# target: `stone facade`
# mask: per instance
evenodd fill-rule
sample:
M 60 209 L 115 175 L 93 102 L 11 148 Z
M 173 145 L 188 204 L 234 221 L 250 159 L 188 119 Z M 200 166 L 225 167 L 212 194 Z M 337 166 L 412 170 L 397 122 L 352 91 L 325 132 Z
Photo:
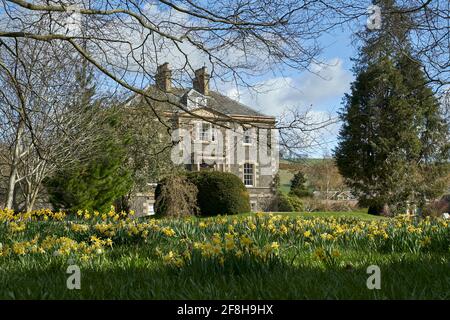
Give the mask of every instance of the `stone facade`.
M 241 179 L 249 192 L 252 211 L 270 211 L 275 195 L 273 180 L 278 171 L 278 142 L 275 129 L 275 118 L 264 115 L 252 109 L 214 91 L 209 88 L 209 75 L 205 66 L 195 72 L 192 89 L 181 89 L 172 87 L 170 78 L 171 72 L 167 64 L 158 67 L 156 89 L 165 93 L 169 101 L 182 105 L 182 108 L 173 108 L 165 111 L 165 116 L 173 126 L 172 140 L 178 141 L 178 158 L 172 160 L 192 171 L 211 170 L 233 173 Z M 151 214 L 154 201 L 152 191 L 147 194 L 137 195 L 133 209 L 138 213 Z
M 275 123 L 268 121 L 258 121 L 258 119 L 251 119 L 253 127 L 249 127 L 251 137 L 246 138 L 239 125 L 230 121 L 218 118 L 216 114 L 203 110 L 194 111 L 194 115 L 201 115 L 202 120 L 192 115 L 177 115 L 175 122 L 180 130 L 180 148 L 188 149 L 184 156 L 188 158 L 184 163 L 187 169 L 191 171 L 212 170 L 232 173 L 238 176 L 245 184 L 249 192 L 252 210 L 269 211 L 274 195 L 273 181 L 278 169 L 277 148 L 262 147 L 263 143 L 267 145 L 267 140 L 261 139 L 262 133 L 267 136 Z M 228 128 L 218 126 L 219 122 Z M 209 130 L 201 130 L 209 127 Z M 189 149 L 184 147 L 190 145 Z

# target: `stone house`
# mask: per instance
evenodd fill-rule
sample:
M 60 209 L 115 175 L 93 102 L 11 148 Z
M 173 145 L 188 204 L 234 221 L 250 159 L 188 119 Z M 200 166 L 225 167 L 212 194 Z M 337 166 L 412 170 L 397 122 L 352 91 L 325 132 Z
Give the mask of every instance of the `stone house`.
M 178 88 L 172 86 L 171 72 L 169 65 L 165 63 L 157 68 L 156 83 L 148 89 L 155 95 L 167 100 L 163 109 L 164 118 L 169 120 L 173 130 L 171 140 L 179 142 L 172 153 L 172 161 L 183 166 L 189 171 L 213 170 L 233 173 L 241 179 L 249 192 L 252 211 L 270 211 L 275 195 L 274 178 L 278 171 L 278 143 L 274 117 L 265 115 L 218 92 L 211 90 L 209 86 L 210 77 L 206 67 L 196 70 L 191 88 Z M 154 195 L 150 193 L 137 195 L 133 208 L 137 213 L 146 214 L 153 214 Z

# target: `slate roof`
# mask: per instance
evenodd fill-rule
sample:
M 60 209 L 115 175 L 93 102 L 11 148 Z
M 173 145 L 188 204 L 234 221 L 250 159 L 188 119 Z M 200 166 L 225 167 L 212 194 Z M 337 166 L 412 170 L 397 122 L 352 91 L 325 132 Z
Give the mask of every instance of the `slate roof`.
M 228 116 L 247 116 L 269 118 L 274 118 L 274 117 L 266 115 L 251 108 L 218 92 L 210 90 L 208 96 L 205 97 L 208 98 L 207 107 L 213 110 Z M 187 105 L 187 94 L 194 89 L 190 88 L 183 89 L 179 88 L 172 88 L 169 93 L 162 92 L 153 86 L 152 86 L 147 89 L 157 96 L 163 96 L 170 101 L 177 104 L 180 103 L 185 106 Z M 175 112 L 180 112 L 180 109 L 175 106 L 171 105 L 168 107 Z

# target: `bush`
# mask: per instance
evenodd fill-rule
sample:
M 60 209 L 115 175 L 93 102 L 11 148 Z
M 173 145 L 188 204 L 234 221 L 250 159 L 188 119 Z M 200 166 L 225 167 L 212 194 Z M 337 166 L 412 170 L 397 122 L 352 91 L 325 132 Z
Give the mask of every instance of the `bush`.
M 288 198 L 289 201 L 293 207 L 295 212 L 299 212 L 304 210 L 304 207 L 303 202 L 299 197 L 290 195 Z
M 278 211 L 281 212 L 291 212 L 295 211 L 294 207 L 289 199 L 290 197 L 287 195 L 281 192 L 279 192 L 277 196 L 278 207 Z
M 197 198 L 198 190 L 196 186 L 187 180 L 186 176 L 182 175 L 178 176 L 171 176 L 164 179 L 159 183 L 155 191 L 155 212 L 157 216 L 166 216 L 179 217 L 193 215 L 197 209 Z
M 278 207 L 278 211 L 283 212 L 299 212 L 304 210 L 302 209 L 304 209 L 302 200 L 295 196 L 293 196 L 287 195 L 281 192 L 279 192 L 277 196 Z
M 237 214 L 251 211 L 248 191 L 241 180 L 235 175 L 231 173 L 212 171 L 205 171 L 201 172 L 191 172 L 187 174 L 187 179 L 198 188 L 197 204 L 199 209 L 198 213 L 203 216 L 206 216 L 222 214 Z
M 71 213 L 75 213 L 79 210 L 84 210 L 104 212 L 109 210 L 116 200 L 129 193 L 133 184 L 131 173 L 128 169 L 122 166 L 126 156 L 124 147 L 115 141 L 107 142 L 100 146 L 98 154 L 89 159 L 88 161 L 76 163 L 64 169 L 58 171 L 51 177 L 47 178 L 44 182 L 49 196 L 49 200 L 56 210 L 64 210 Z
M 291 197 L 304 198 L 309 198 L 313 197 L 313 192 L 310 190 L 308 189 L 296 188 L 290 190 L 289 194 Z
M 443 213 L 448 212 L 450 212 L 450 195 L 444 195 L 440 200 L 436 200 L 431 202 L 424 207 L 423 214 L 424 216 L 441 217 Z

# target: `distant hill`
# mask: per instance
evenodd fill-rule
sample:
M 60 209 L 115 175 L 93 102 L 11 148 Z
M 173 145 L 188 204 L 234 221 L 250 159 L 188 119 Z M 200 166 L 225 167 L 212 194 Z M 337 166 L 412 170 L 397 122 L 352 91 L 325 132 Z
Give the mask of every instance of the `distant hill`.
M 290 189 L 291 181 L 295 172 L 299 170 L 305 169 L 307 167 L 322 161 L 333 161 L 333 159 L 313 158 L 307 158 L 303 159 L 293 160 L 281 159 L 279 166 L 280 186 L 280 190 L 284 193 L 288 193 Z

